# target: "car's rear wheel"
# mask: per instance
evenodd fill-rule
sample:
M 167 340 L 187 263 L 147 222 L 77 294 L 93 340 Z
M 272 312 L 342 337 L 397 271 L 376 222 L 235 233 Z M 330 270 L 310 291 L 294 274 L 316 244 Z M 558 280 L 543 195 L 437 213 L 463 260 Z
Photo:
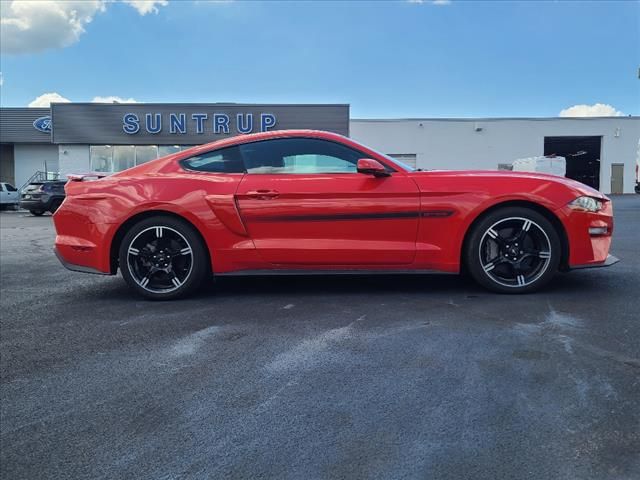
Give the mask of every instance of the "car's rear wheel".
M 30 213 L 35 216 L 41 216 L 46 212 L 43 210 L 30 210 Z
M 547 284 L 558 270 L 562 252 L 560 238 L 554 227 L 546 217 L 532 209 L 520 207 L 507 207 L 490 213 L 480 220 L 474 227 L 466 244 L 465 258 L 468 271 L 479 284 L 491 290 L 502 293 L 523 293 L 535 291 Z
M 186 222 L 167 216 L 158 216 L 143 220 L 133 226 L 125 235 L 121 243 L 119 253 L 119 264 L 124 280 L 136 291 L 147 298 L 157 300 L 175 299 L 193 293 L 201 284 L 209 268 L 205 246 L 195 229 Z

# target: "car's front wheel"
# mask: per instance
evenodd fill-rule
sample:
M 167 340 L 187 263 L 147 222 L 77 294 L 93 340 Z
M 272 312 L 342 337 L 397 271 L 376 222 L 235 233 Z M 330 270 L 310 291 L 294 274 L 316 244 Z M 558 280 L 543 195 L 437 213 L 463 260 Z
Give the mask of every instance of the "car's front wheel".
M 62 204 L 62 200 L 54 200 L 51 205 L 49 209 L 49 211 L 53 214 L 56 212 L 61 205 Z
M 157 300 L 167 300 L 182 297 L 194 292 L 201 284 L 209 270 L 208 257 L 205 247 L 200 237 L 193 227 L 182 220 L 167 216 L 158 216 L 143 220 L 134 225 L 124 236 L 119 249 L 119 264 L 123 277 L 129 286 L 147 298 Z
M 35 216 L 41 216 L 46 212 L 43 210 L 30 210 L 30 213 Z
M 558 270 L 562 253 L 560 238 L 554 227 L 546 217 L 532 209 L 520 207 L 507 207 L 490 213 L 480 220 L 474 227 L 466 244 L 465 258 L 467 268 L 474 279 L 485 288 L 502 293 L 523 293 L 537 290 L 549 282 Z

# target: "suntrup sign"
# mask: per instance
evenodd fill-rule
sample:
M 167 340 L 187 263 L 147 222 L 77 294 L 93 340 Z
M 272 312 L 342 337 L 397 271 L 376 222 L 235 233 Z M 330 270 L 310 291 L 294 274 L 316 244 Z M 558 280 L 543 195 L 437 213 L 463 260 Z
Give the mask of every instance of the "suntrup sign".
M 230 134 L 232 130 L 240 134 L 247 134 L 256 131 L 265 132 L 275 127 L 277 122 L 276 116 L 271 113 L 260 113 L 259 120 L 255 122 L 253 113 L 238 113 L 233 120 L 236 125 L 230 125 L 232 119 L 227 113 L 193 113 L 189 116 L 185 113 L 169 113 L 167 125 L 163 123 L 163 113 L 145 113 L 142 120 L 136 113 L 126 113 L 122 120 L 122 129 L 126 134 L 135 135 L 143 129 L 150 134 L 157 134 L 168 128 L 170 134 L 185 135 L 189 132 L 201 135 L 207 130 L 211 131 L 215 134 Z
M 268 104 L 115 104 L 66 103 L 52 105 L 51 110 L 53 130 L 52 135 L 53 144 L 118 145 L 197 145 L 237 135 L 285 129 L 312 129 L 329 131 L 345 135 L 349 135 L 349 105 L 339 104 L 314 104 L 308 105 Z

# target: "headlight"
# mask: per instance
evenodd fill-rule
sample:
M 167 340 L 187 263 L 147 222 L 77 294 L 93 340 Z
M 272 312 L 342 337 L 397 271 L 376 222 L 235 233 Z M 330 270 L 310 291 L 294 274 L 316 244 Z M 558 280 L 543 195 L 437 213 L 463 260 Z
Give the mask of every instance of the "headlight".
M 592 212 L 596 212 L 602 209 L 603 205 L 603 202 L 595 198 L 587 196 L 582 196 L 577 198 L 568 204 L 569 207 L 578 210 Z

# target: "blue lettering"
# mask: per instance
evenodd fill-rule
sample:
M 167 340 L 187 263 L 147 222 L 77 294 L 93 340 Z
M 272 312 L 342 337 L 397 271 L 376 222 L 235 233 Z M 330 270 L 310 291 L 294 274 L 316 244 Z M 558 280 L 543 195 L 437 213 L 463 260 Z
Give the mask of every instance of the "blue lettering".
M 183 112 L 178 115 L 171 113 L 170 116 L 170 133 L 175 134 L 173 133 L 177 133 L 186 134 L 186 116 Z
M 154 114 L 155 118 L 155 123 L 152 122 L 152 114 L 148 113 L 146 115 L 146 128 L 147 132 L 154 134 L 161 132 L 162 128 L 162 118 L 160 113 Z
M 213 114 L 214 126 L 214 133 L 219 134 L 217 133 L 221 133 L 229 134 L 229 116 L 225 114 Z
M 208 115 L 204 113 L 194 113 L 191 117 L 196 123 L 196 133 L 199 134 L 203 134 L 204 132 L 204 122 L 208 117 Z
M 128 134 L 136 134 L 140 130 L 139 119 L 137 115 L 133 113 L 128 113 L 123 116 L 123 131 Z
M 237 116 L 237 131 L 242 134 L 252 133 L 253 128 L 253 113 L 244 114 L 240 113 Z M 246 124 L 245 121 L 245 117 L 246 119 Z
M 276 123 L 276 119 L 275 115 L 268 113 L 265 113 L 261 114 L 261 131 L 263 132 L 267 131 L 273 127 Z

